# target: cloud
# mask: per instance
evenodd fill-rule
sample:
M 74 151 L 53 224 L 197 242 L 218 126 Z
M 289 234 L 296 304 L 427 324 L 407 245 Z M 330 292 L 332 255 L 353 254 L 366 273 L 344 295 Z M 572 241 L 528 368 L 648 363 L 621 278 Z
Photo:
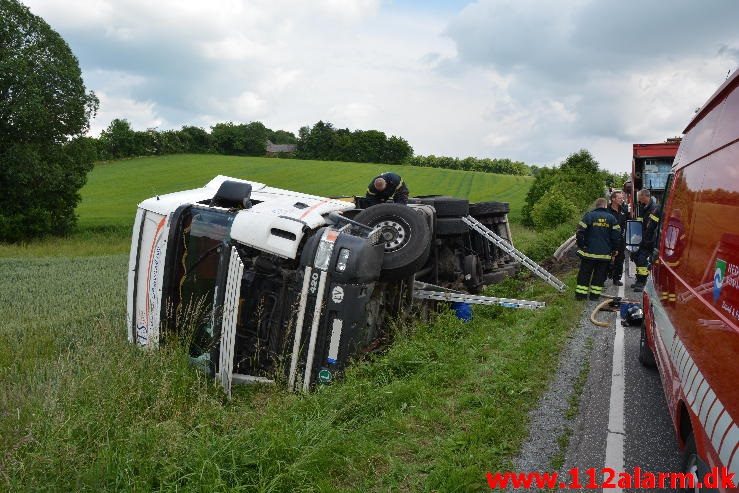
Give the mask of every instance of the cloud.
M 466 6 L 449 24 L 446 33 L 455 43 L 457 54 L 437 64 L 438 71 L 447 75 L 461 71 L 493 71 L 514 81 L 507 90 L 510 100 L 503 113 L 494 112 L 500 128 L 486 135 L 484 141 L 495 148 L 508 147 L 518 139 L 525 139 L 526 128 L 530 145 L 549 149 L 544 155 L 555 156 L 564 151 L 563 146 L 580 141 L 580 147 L 601 148 L 599 159 L 611 169 L 624 169 L 610 152 L 630 142 L 649 142 L 680 134 L 692 114 L 721 83 L 727 72 L 739 63 L 739 36 L 735 28 L 739 13 L 739 3 L 728 0 L 712 3 L 710 7 L 686 0 L 670 2 L 669 7 L 657 0 L 634 2 L 538 2 L 531 0 L 482 0 Z
M 709 8 L 696 2 L 676 0 L 667 8 L 657 0 L 634 2 L 503 0 L 482 0 L 466 5 L 377 0 L 267 0 L 163 1 L 125 0 L 27 0 L 27 4 L 66 39 L 79 59 L 87 86 L 101 95 L 101 110 L 92 132 L 106 127 L 112 118 L 129 118 L 135 127 L 177 128 L 183 124 L 208 127 L 218 122 L 260 120 L 269 127 L 294 131 L 323 118 L 338 127 L 377 129 L 407 138 L 418 154 L 515 158 L 535 164 L 551 164 L 579 148 L 589 148 L 610 169 L 624 169 L 631 157 L 619 154 L 633 142 L 657 141 L 680 133 L 690 117 L 739 62 L 739 37 L 731 22 L 738 18 L 739 1 L 716 2 Z

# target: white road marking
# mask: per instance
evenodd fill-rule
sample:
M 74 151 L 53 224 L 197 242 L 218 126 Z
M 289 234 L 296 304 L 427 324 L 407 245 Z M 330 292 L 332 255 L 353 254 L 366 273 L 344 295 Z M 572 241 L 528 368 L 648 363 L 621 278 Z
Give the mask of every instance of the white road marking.
M 612 371 L 612 380 L 610 397 L 608 431 L 606 443 L 605 462 L 604 467 L 612 468 L 617 473 L 624 470 L 624 448 L 625 436 L 624 413 L 625 371 L 624 333 L 621 321 L 620 312 L 616 312 L 616 324 L 613 348 Z M 624 285 L 619 287 L 618 297 L 624 298 Z M 622 488 L 609 488 L 602 491 L 615 492 L 621 492 Z M 624 283 L 628 282 L 628 276 L 625 276 Z

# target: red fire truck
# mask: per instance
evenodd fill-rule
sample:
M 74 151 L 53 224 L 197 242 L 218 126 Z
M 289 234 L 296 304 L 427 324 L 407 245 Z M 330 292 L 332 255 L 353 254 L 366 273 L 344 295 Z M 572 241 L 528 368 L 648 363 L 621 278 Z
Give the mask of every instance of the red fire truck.
M 684 451 L 684 469 L 701 479 L 704 473 L 715 467 L 725 467 L 739 478 L 739 300 L 739 161 L 739 70 L 718 89 L 687 126 L 667 183 L 656 259 L 644 293 L 644 321 L 639 359 L 644 365 L 658 367 L 678 441 Z M 697 491 L 717 491 L 706 487 Z
M 668 138 L 664 143 L 642 144 L 633 144 L 633 152 L 631 182 L 633 186 L 633 192 L 629 197 L 630 211 L 636 211 L 636 192 L 643 188 L 649 189 L 658 202 L 662 204 L 665 187 L 681 140 L 678 136 L 677 138 Z

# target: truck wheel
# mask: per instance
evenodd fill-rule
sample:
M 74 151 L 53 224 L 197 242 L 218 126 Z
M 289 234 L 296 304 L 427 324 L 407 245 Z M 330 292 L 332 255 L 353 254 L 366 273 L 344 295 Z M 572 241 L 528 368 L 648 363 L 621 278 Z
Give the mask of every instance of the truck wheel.
M 650 368 L 656 368 L 656 362 L 652 351 L 647 342 L 646 331 L 646 326 L 644 322 L 642 322 L 641 328 L 640 345 L 639 350 L 639 354 L 638 358 L 640 363 L 644 366 Z
M 437 218 L 435 234 L 441 236 L 457 235 L 464 234 L 469 232 L 469 227 L 459 218 Z
M 386 281 L 403 279 L 415 273 L 426 261 L 430 253 L 431 236 L 430 231 L 423 217 L 411 208 L 403 205 L 387 203 L 372 206 L 358 214 L 355 219 L 359 222 L 374 228 L 381 228 L 381 232 L 385 245 L 385 252 L 382 266 L 381 279 Z
M 469 214 L 473 216 L 479 216 L 497 214 L 506 214 L 510 212 L 510 207 L 508 203 L 491 201 L 489 202 L 482 202 L 469 205 Z

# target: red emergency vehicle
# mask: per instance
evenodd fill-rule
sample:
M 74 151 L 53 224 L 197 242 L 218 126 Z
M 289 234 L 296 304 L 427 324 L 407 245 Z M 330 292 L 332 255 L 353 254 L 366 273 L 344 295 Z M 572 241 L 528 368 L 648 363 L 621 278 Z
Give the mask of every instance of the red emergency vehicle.
M 644 321 L 639 359 L 648 366 L 657 364 L 678 440 L 684 452 L 684 468 L 700 478 L 714 467 L 725 467 L 736 475 L 735 482 L 739 482 L 739 312 L 739 71 L 736 71 L 713 95 L 687 126 L 669 178 L 662 216 L 657 257 L 644 293 Z M 699 491 L 739 491 L 705 488 Z
M 630 211 L 637 211 L 636 202 L 636 191 L 646 187 L 661 205 L 665 189 L 680 143 L 681 139 L 677 138 L 668 138 L 664 143 L 640 144 L 633 144 L 633 152 L 631 182 L 633 186 L 633 192 L 629 196 Z

